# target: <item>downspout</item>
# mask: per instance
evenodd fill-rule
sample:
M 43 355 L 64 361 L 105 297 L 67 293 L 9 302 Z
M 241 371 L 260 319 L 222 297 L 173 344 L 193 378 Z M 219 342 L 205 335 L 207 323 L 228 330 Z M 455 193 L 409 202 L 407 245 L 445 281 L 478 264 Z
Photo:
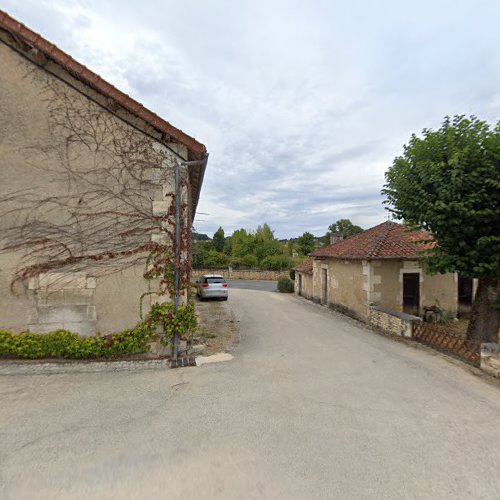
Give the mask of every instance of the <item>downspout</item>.
M 180 303 L 180 274 L 179 270 L 181 257 L 181 223 L 182 219 L 181 208 L 180 173 L 181 164 L 188 167 L 201 167 L 199 184 L 201 188 L 208 160 L 208 152 L 202 160 L 190 161 L 180 161 L 177 157 L 175 164 L 175 255 L 174 278 L 174 314 L 177 314 Z M 179 332 L 174 330 L 174 346 L 173 355 L 174 359 L 178 359 L 179 345 Z M 196 207 L 199 199 L 198 195 L 194 205 Z

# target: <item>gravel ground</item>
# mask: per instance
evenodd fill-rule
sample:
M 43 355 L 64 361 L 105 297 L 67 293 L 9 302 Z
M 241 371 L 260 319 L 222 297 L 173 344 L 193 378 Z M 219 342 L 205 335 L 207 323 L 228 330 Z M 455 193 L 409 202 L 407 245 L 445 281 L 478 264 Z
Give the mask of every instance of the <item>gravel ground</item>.
M 230 351 L 234 345 L 237 337 L 237 325 L 228 301 L 212 300 L 201 301 L 196 297 L 196 310 L 198 317 L 198 327 L 194 339 L 195 344 L 203 344 L 205 347 L 201 355 L 208 356 L 217 353 Z
M 234 359 L 225 362 L 172 370 L 0 377 L 0 499 L 129 499 L 144 498 L 195 499 L 428 499 L 468 499 L 498 500 L 500 496 L 500 390 L 456 363 L 450 363 L 446 358 L 378 335 L 357 322 L 291 295 L 234 289 L 229 300 L 239 326 L 240 339 L 232 352 Z M 227 305 L 207 302 L 207 308 Z

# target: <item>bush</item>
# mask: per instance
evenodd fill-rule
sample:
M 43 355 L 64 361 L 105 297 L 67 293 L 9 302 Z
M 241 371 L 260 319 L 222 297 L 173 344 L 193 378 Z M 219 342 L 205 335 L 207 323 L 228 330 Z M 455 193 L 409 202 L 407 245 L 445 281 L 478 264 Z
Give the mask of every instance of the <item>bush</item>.
M 18 334 L 2 330 L 0 332 L 0 356 L 8 356 L 32 359 L 47 358 L 65 358 L 76 359 L 120 356 L 126 354 L 134 354 L 148 352 L 149 348 L 148 342 L 153 332 L 149 331 L 144 325 L 140 324 L 134 329 L 107 336 L 82 337 L 75 333 L 65 330 L 59 330 L 44 334 L 26 332 Z
M 217 268 L 226 267 L 229 262 L 228 256 L 221 252 L 214 250 L 210 250 L 204 257 L 202 262 L 200 263 L 203 267 L 212 268 Z
M 149 341 L 156 332 L 158 326 L 162 326 L 166 334 L 167 339 L 172 338 L 174 329 L 183 337 L 196 328 L 196 316 L 193 304 L 178 307 L 178 314 L 174 314 L 173 305 L 169 303 L 154 304 L 151 311 L 145 321 L 138 323 L 134 328 L 110 335 L 102 336 L 82 337 L 75 333 L 65 330 L 58 330 L 44 334 L 25 332 L 18 334 L 0 329 L 0 357 L 14 357 L 31 359 L 52 358 L 82 359 L 89 358 L 107 358 L 133 354 L 145 353 L 149 351 Z
M 293 270 L 290 270 L 289 275 L 291 280 L 294 281 L 296 276 L 294 275 L 296 274 L 295 270 L 291 269 Z
M 282 293 L 293 293 L 294 291 L 294 282 L 287 277 L 288 276 L 284 276 L 279 278 L 277 285 L 278 291 Z
M 237 269 L 249 269 L 256 268 L 258 264 L 257 258 L 253 255 L 246 255 L 242 257 L 235 257 L 231 259 L 231 266 Z
M 290 268 L 292 264 L 291 260 L 288 256 L 282 255 L 273 255 L 264 258 L 261 262 L 260 267 L 267 270 L 278 270 L 276 271 L 286 270 Z

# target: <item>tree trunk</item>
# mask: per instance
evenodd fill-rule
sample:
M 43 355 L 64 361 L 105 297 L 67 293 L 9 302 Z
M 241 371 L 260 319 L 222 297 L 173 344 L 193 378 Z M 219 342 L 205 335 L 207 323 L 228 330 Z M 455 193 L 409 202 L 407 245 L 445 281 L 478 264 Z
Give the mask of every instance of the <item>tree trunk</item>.
M 467 332 L 467 340 L 486 342 L 498 342 L 498 333 L 500 325 L 500 278 L 483 277 L 479 279 L 478 287 L 472 307 L 470 319 Z

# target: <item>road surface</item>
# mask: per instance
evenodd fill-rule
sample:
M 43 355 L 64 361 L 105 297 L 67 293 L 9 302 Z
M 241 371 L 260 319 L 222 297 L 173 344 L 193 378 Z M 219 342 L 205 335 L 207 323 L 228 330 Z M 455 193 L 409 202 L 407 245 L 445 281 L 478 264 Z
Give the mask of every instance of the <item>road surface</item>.
M 230 302 L 239 321 L 241 337 L 232 361 L 193 368 L 157 371 L 0 377 L 0 498 L 120 498 L 357 499 L 500 499 L 500 389 L 440 356 L 379 336 L 353 321 L 291 295 L 233 289 Z
M 228 280 L 229 286 L 231 290 L 232 288 L 239 289 L 255 290 L 262 291 L 277 292 L 277 281 L 259 280 Z

